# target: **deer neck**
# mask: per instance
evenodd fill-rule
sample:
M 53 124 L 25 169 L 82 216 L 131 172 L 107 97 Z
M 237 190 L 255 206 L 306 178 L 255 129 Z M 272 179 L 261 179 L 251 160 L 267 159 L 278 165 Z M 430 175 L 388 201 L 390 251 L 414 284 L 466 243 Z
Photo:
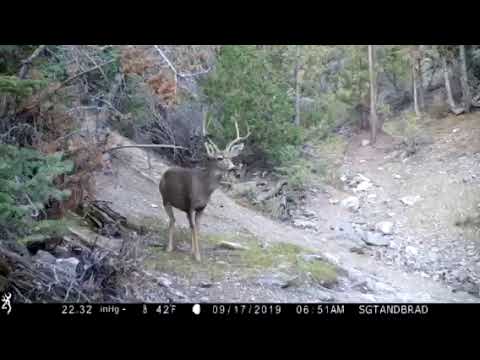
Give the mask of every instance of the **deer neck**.
M 209 167 L 208 168 L 202 171 L 202 175 L 204 187 L 205 193 L 206 191 L 207 196 L 210 196 L 214 191 L 220 187 L 220 183 L 219 172 L 216 168 Z

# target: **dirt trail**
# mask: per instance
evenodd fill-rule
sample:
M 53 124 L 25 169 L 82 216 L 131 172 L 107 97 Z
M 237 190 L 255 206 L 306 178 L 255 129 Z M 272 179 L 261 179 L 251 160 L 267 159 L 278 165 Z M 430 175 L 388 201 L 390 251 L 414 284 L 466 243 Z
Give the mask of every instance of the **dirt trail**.
M 353 253 L 349 250 L 357 243 L 349 238 L 344 231 L 332 231 L 331 227 L 338 228 L 347 225 L 356 216 L 337 205 L 330 204 L 328 200 L 333 196 L 342 196 L 342 192 L 332 190 L 330 194 L 313 190 L 308 203 L 319 213 L 318 226 L 320 231 L 301 230 L 288 225 L 271 220 L 251 209 L 241 206 L 218 189 L 214 194 L 205 214 L 201 231 L 206 234 L 225 235 L 248 233 L 267 244 L 280 242 L 296 244 L 322 254 L 330 261 L 345 269 L 347 274 L 335 289 L 301 287 L 284 289 L 259 286 L 255 283 L 239 279 L 226 280 L 207 289 L 203 289 L 199 286 L 194 289 L 190 283 L 177 279 L 176 284 L 182 285 L 190 300 L 202 301 L 207 298 L 212 301 L 252 301 L 275 302 L 320 301 L 325 300 L 361 302 L 382 301 L 419 302 L 475 302 L 479 300 L 465 292 L 454 292 L 444 284 L 412 273 L 408 273 L 404 269 L 386 266 L 384 262 L 372 256 Z M 158 185 L 161 174 L 168 166 L 156 156 L 151 157 L 152 169 L 149 169 L 145 150 L 140 149 L 124 149 L 116 152 L 112 157 L 113 173 L 97 173 L 97 199 L 111 202 L 112 208 L 123 214 L 140 220 L 146 218 L 168 220 L 161 204 Z M 177 225 L 182 228 L 189 228 L 184 214 L 176 211 Z M 112 145 L 128 145 L 129 141 L 115 134 L 112 138 Z M 385 188 L 385 195 L 390 190 Z

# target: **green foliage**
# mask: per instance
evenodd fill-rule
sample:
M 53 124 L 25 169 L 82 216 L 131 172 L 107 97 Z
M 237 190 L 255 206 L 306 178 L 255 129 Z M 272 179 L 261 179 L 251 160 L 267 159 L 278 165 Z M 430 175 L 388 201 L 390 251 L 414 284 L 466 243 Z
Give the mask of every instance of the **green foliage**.
M 0 94 L 6 94 L 15 95 L 20 97 L 24 97 L 29 96 L 33 93 L 33 91 L 46 85 L 46 82 L 38 80 L 22 80 L 15 76 L 8 76 L 0 75 Z
M 38 217 L 44 209 L 46 204 L 51 200 L 62 200 L 69 196 L 69 192 L 57 189 L 54 185 L 54 179 L 58 176 L 72 171 L 74 165 L 69 161 L 64 161 L 61 154 L 44 155 L 34 150 L 7 145 L 0 145 L 0 228 L 4 228 L 9 234 L 25 235 L 53 233 L 56 231 L 54 222 L 44 222 L 40 223 L 33 220 L 32 214 Z
M 223 46 L 219 54 L 215 73 L 206 80 L 204 89 L 208 102 L 217 106 L 219 116 L 218 125 L 212 132 L 218 143 L 224 146 L 230 139 L 235 137 L 234 119 L 238 119 L 239 125 L 244 130 L 248 121 L 252 133 L 250 141 L 266 154 L 273 163 L 279 163 L 281 149 L 287 145 L 296 145 L 300 143 L 302 136 L 302 130 L 294 126 L 292 122 L 294 110 L 293 100 L 287 94 L 288 84 L 276 70 L 280 65 L 273 60 L 265 51 L 258 50 L 253 46 Z
M 379 48 L 383 50 L 381 51 L 378 57 L 378 64 L 382 72 L 388 77 L 391 82 L 397 89 L 408 81 L 410 80 L 410 65 L 409 58 L 406 53 L 406 49 L 400 46 L 393 46 L 389 47 Z
M 28 57 L 35 47 L 31 45 L 0 45 L 0 74 L 13 75 L 17 73 L 21 65 L 21 61 Z

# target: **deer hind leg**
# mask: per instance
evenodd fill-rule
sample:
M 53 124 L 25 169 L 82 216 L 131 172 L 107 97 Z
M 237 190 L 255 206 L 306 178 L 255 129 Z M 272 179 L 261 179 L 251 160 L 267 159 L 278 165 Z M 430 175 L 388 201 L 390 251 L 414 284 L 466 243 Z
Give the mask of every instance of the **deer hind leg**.
M 168 204 L 164 204 L 164 207 L 167 214 L 169 218 L 169 232 L 168 237 L 169 235 L 167 250 L 167 252 L 172 252 L 174 248 L 173 238 L 174 232 L 175 220 L 172 206 Z
M 188 218 L 190 225 L 192 237 L 192 254 L 197 261 L 201 261 L 200 251 L 199 251 L 197 235 L 196 218 L 195 220 L 196 216 L 194 216 L 195 211 L 190 211 L 188 214 Z

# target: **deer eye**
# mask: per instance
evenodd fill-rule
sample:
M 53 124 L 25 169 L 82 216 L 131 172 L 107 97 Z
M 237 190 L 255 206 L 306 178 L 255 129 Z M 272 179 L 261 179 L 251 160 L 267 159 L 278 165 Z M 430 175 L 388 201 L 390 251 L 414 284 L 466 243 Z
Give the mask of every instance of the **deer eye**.
M 217 158 L 215 158 L 219 161 L 222 161 L 224 159 L 223 156 L 217 156 Z

